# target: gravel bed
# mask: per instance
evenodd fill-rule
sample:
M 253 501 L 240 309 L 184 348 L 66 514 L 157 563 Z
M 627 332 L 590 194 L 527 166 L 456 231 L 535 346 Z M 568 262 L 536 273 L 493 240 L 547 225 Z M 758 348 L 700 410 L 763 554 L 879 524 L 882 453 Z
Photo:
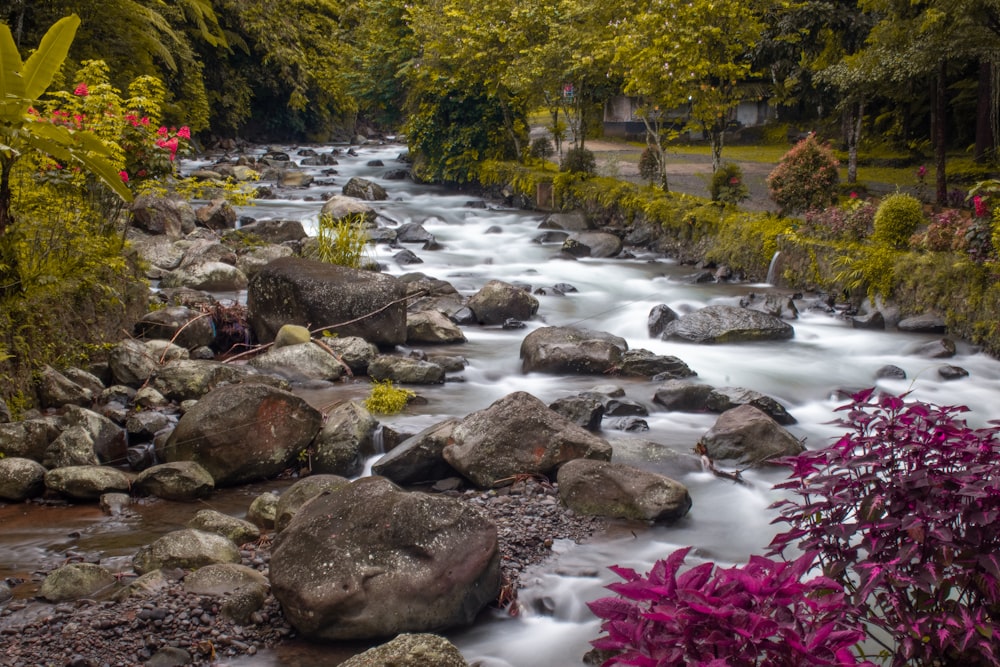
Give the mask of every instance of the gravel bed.
M 177 571 L 167 587 L 149 596 L 128 598 L 121 601 L 83 599 L 68 603 L 52 604 L 31 600 L 12 600 L 0 609 L 0 664 L 4 667 L 38 666 L 71 667 L 112 667 L 145 664 L 155 667 L 179 665 L 209 665 L 235 656 L 250 655 L 295 636 L 272 595 L 267 597 L 264 607 L 254 614 L 251 624 L 237 625 L 220 613 L 224 598 L 190 594 L 183 591 L 183 572 Z M 497 491 L 448 492 L 452 495 L 485 510 L 497 524 L 501 550 L 501 567 L 504 585 L 498 604 L 516 610 L 516 592 L 524 568 L 544 561 L 555 539 L 585 540 L 603 525 L 602 520 L 574 515 L 559 504 L 556 487 L 542 480 L 526 479 Z M 243 545 L 242 563 L 266 573 L 270 554 L 266 540 L 259 545 Z

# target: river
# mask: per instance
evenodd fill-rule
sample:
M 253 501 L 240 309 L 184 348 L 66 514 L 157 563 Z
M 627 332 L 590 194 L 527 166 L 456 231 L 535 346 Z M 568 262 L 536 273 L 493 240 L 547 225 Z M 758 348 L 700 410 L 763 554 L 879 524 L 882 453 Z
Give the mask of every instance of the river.
M 575 293 L 539 295 L 539 314 L 522 329 L 464 326 L 467 342 L 440 350 L 464 356 L 469 362 L 459 382 L 415 389 L 426 401 L 382 422 L 410 434 L 444 419 L 473 412 L 514 391 L 527 391 L 547 402 L 610 382 L 624 387 L 628 397 L 649 407 L 648 432 L 631 434 L 605 428 L 608 439 L 644 439 L 687 452 L 713 424 L 717 416 L 666 412 L 651 403 L 656 386 L 645 380 L 521 373 L 518 351 L 523 337 L 538 326 L 577 325 L 623 336 L 631 347 L 681 357 L 698 375 L 697 381 L 716 386 L 740 386 L 767 393 L 783 403 L 799 423 L 788 428 L 809 447 L 828 442 L 842 431 L 829 424 L 845 393 L 873 385 L 877 369 L 889 363 L 906 370 L 907 380 L 878 380 L 881 389 L 940 404 L 969 406 L 969 422 L 980 426 L 993 417 L 1000 391 L 1000 362 L 959 340 L 957 357 L 944 361 L 916 356 L 913 351 L 936 336 L 853 329 L 845 320 L 803 308 L 790 341 L 703 346 L 650 339 L 645 325 L 650 308 L 663 302 L 681 314 L 715 303 L 737 303 L 741 296 L 773 290 L 768 284 L 691 284 L 687 279 L 695 270 L 664 257 L 636 251 L 632 259 L 560 259 L 557 245 L 536 243 L 544 213 L 468 205 L 477 198 L 436 187 L 382 178 L 403 148 L 391 145 L 357 148 L 358 157 L 341 157 L 333 184 L 282 193 L 288 198 L 259 201 L 239 213 L 256 219 L 295 218 L 314 231 L 324 192 L 337 192 L 352 175 L 380 182 L 390 199 L 372 203 L 383 218 L 397 223 L 422 222 L 442 246 L 438 251 L 409 246 L 424 263 L 399 267 L 393 258 L 398 248 L 371 247 L 371 256 L 393 276 L 416 271 L 451 282 L 463 295 L 472 295 L 491 278 L 530 285 L 534 289 L 564 283 L 576 287 Z M 585 603 L 606 593 L 603 587 L 616 578 L 606 567 L 616 563 L 644 572 L 678 546 L 695 546 L 688 562 L 709 559 L 725 564 L 738 563 L 765 548 L 775 531 L 769 506 L 777 497 L 770 487 L 784 478 L 780 469 L 746 470 L 747 485 L 738 485 L 701 471 L 678 479 L 689 488 L 694 506 L 687 517 L 671 526 L 620 526 L 582 546 L 557 540 L 551 559 L 522 577 L 521 613 L 486 612 L 473 628 L 447 633 L 469 662 L 484 667 L 556 667 L 577 665 L 600 629 Z M 55 563 L 70 549 L 97 553 L 124 566 L 128 555 L 156 533 L 179 527 L 203 505 L 156 504 L 133 519 L 109 519 L 94 508 L 41 508 L 28 506 L 0 508 L 10 527 L 0 535 L 0 576 Z M 291 641 L 287 646 L 227 664 L 325 666 L 341 655 L 334 648 Z M 217 493 L 208 503 L 238 516 L 267 484 Z M 315 404 L 331 403 L 358 389 L 336 387 L 308 395 Z M 935 370 L 946 362 L 969 370 L 967 379 L 945 382 Z M 382 160 L 385 166 L 369 166 L 371 160 Z

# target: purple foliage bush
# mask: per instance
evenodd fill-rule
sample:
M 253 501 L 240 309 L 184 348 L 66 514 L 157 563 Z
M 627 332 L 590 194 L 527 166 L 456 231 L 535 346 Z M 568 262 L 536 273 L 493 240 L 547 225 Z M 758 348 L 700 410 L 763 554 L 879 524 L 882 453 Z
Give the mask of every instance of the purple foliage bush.
M 852 199 L 844 205 L 806 211 L 802 231 L 808 235 L 816 238 L 832 240 L 860 241 L 871 235 L 873 224 L 876 207 L 870 202 Z
M 894 665 L 996 665 L 1000 630 L 1000 447 L 997 442 L 998 428 L 973 429 L 957 416 L 967 408 L 934 406 L 868 390 L 855 395 L 840 423 L 850 430 L 834 445 L 787 460 L 792 470 L 789 481 L 775 487 L 790 491 L 794 497 L 777 503 L 780 519 L 791 528 L 772 540 L 773 555 L 793 546 L 815 557 L 826 575 L 842 584 L 859 620 L 880 629 L 893 639 L 886 647 Z
M 606 634 L 591 643 L 612 655 L 603 666 L 795 667 L 862 664 L 850 648 L 866 638 L 882 646 L 881 656 L 895 666 L 975 667 L 998 664 L 1000 636 L 1000 427 L 974 429 L 958 416 L 968 409 L 905 401 L 905 396 L 877 395 L 871 389 L 856 394 L 837 422 L 848 430 L 835 444 L 783 460 L 791 469 L 789 480 L 777 486 L 790 496 L 774 505 L 790 529 L 774 537 L 768 557 L 753 556 L 745 566 L 725 569 L 708 562 L 679 573 L 690 548 L 677 550 L 643 577 L 628 568 L 611 568 L 625 581 L 607 586 L 618 595 L 589 603 Z M 775 560 L 790 550 L 798 555 L 790 562 Z M 802 581 L 819 566 L 824 575 Z
M 787 152 L 766 179 L 772 200 L 779 205 L 782 214 L 788 215 L 811 210 L 819 210 L 831 206 L 837 199 L 839 177 L 837 171 L 838 163 L 829 147 L 811 134 Z
M 821 576 L 803 582 L 802 578 L 813 562 L 809 556 L 788 563 L 755 556 L 742 567 L 720 568 L 709 561 L 678 574 L 691 547 L 675 551 L 667 559 L 658 561 L 645 577 L 628 568 L 610 568 L 625 580 L 607 587 L 619 595 L 588 603 L 593 613 L 604 620 L 602 628 L 607 635 L 591 643 L 598 649 L 615 653 L 603 666 L 626 665 L 641 667 L 695 666 L 700 667 L 812 667 L 859 664 L 850 648 L 865 636 L 858 623 L 852 623 L 840 584 Z

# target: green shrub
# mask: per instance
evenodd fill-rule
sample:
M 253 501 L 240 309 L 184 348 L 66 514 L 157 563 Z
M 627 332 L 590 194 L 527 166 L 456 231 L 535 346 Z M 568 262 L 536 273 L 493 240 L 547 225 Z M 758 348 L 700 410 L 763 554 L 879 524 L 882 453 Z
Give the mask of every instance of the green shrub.
M 410 400 L 415 397 L 415 393 L 406 389 L 395 387 L 390 379 L 382 381 L 373 380 L 371 392 L 364 402 L 365 409 L 374 414 L 389 415 L 396 414 L 402 411 Z
M 555 154 L 554 146 L 548 137 L 536 137 L 531 143 L 529 153 L 532 158 L 541 159 L 546 159 Z
M 352 214 L 336 220 L 327 214 L 320 217 L 317 236 L 317 258 L 325 262 L 352 268 L 362 268 L 365 263 L 365 249 L 367 241 L 367 231 L 363 226 L 364 214 Z
M 910 238 L 925 218 L 921 202 L 911 195 L 904 193 L 895 193 L 883 199 L 876 211 L 873 223 L 873 241 L 894 248 L 903 248 L 907 246 Z
M 596 161 L 593 152 L 585 148 L 571 148 L 566 153 L 561 164 L 560 171 L 590 175 L 596 174 Z
M 738 164 L 728 163 L 723 165 L 712 174 L 709 189 L 712 201 L 735 205 L 750 198 L 749 189 L 743 179 L 742 170 Z
M 807 138 L 801 141 L 784 155 L 777 166 L 768 176 L 767 182 L 771 198 L 779 205 L 782 214 L 794 214 L 800 212 L 828 207 L 836 201 L 838 190 L 838 164 L 829 146 L 820 143 L 811 133 Z
M 650 183 L 654 183 L 660 180 L 659 167 L 657 162 L 656 151 L 651 147 L 647 146 L 643 151 L 640 156 L 638 168 L 639 168 L 639 173 L 642 179 Z

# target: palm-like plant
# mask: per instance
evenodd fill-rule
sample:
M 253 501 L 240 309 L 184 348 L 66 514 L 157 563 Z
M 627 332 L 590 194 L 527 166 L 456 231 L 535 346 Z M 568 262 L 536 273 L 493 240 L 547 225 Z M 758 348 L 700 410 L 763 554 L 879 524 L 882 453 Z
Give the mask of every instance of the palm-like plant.
M 8 25 L 0 24 L 0 237 L 14 222 L 11 207 L 12 195 L 10 184 L 11 171 L 19 158 L 29 151 L 39 152 L 65 164 L 78 166 L 93 175 L 126 201 L 131 201 L 131 193 L 110 160 L 107 148 L 99 138 L 87 131 L 75 131 L 63 126 L 51 124 L 32 116 L 28 111 L 46 91 L 65 60 L 80 22 L 75 14 L 54 23 L 43 37 L 38 48 L 26 61 L 22 61 Z

